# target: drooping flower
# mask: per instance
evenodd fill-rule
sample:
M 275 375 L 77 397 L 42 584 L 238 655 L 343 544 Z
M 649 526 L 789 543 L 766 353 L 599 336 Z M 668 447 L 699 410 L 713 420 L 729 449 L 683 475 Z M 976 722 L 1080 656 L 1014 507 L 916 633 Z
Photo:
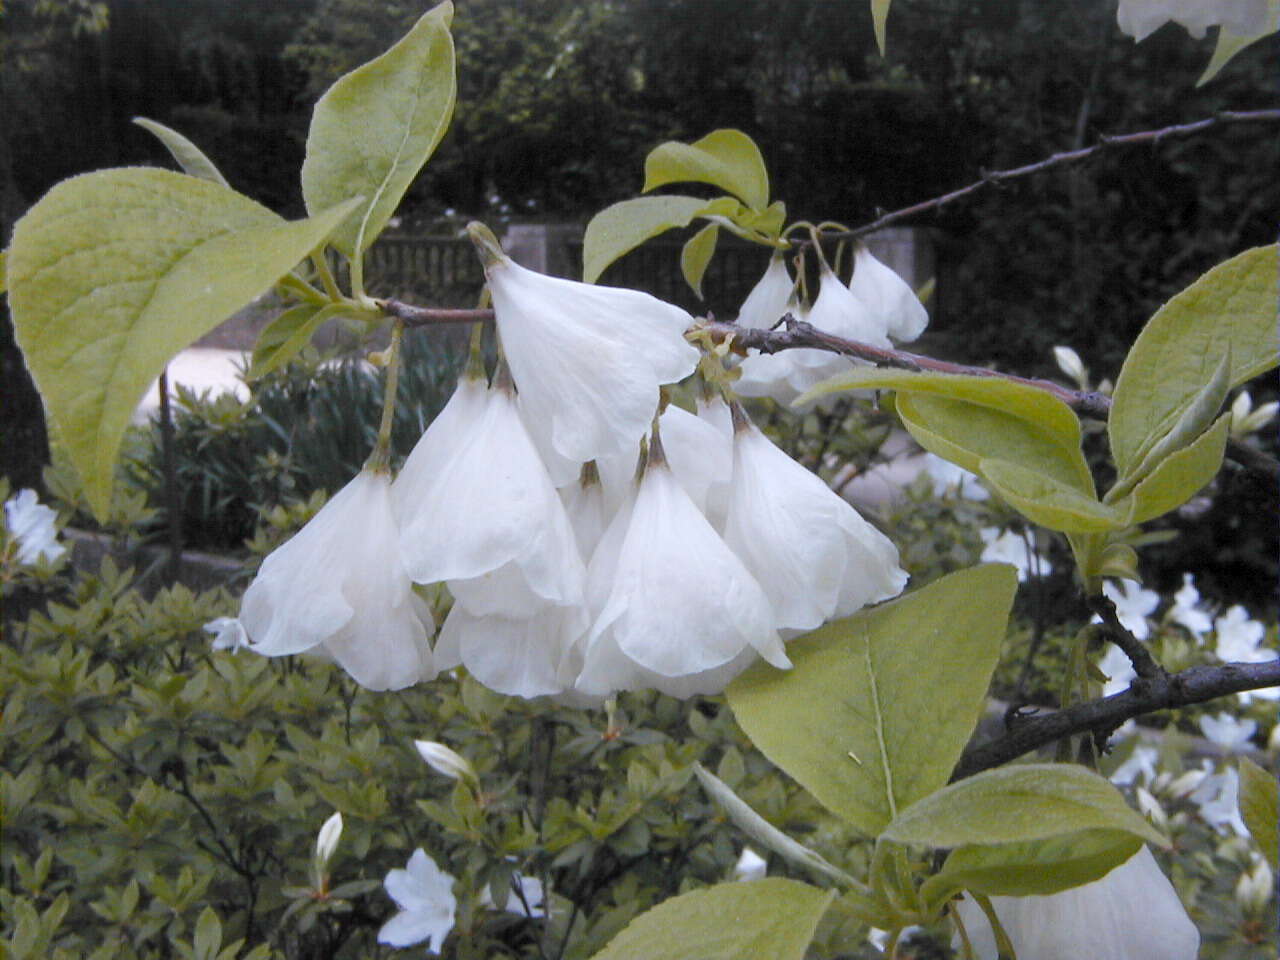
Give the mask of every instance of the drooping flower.
M 516 264 L 502 253 L 491 233 L 477 223 L 468 229 L 484 260 L 500 339 L 532 431 L 545 435 L 546 445 L 576 464 L 634 450 L 647 430 L 658 405 L 658 386 L 680 380 L 693 372 L 700 354 L 682 335 L 694 322 L 686 312 L 642 292 L 590 285 L 539 274 Z
M 1202 732 L 1207 739 L 1231 752 L 1237 752 L 1248 747 L 1253 736 L 1257 731 L 1257 722 L 1251 719 L 1240 719 L 1226 712 L 1220 712 L 1216 716 L 1202 715 L 1197 722 Z
M 1046 896 L 990 897 L 992 906 L 1020 960 L 1193 960 L 1198 956 L 1200 936 L 1167 877 L 1163 873 L 1145 845 L 1127 861 L 1096 881 Z M 997 960 L 997 950 L 990 924 L 976 902 L 966 894 L 957 908 L 978 960 Z M 958 933 L 952 945 L 960 945 Z
M 54 562 L 65 553 L 65 547 L 57 542 L 56 511 L 39 503 L 37 493 L 31 489 L 24 489 L 4 503 L 4 510 L 6 526 L 17 545 L 17 562 L 22 565 L 33 565 L 41 561 Z
M 1117 17 L 1120 29 L 1140 42 L 1169 20 L 1184 26 L 1193 37 L 1203 37 L 1208 27 L 1220 24 L 1227 32 L 1240 36 L 1250 36 L 1264 31 L 1268 17 L 1268 0 L 1120 0 Z
M 604 534 L 588 569 L 588 605 L 595 620 L 582 648 L 583 666 L 576 689 L 590 695 L 604 695 L 617 690 L 653 687 L 677 697 L 716 692 L 759 654 L 779 669 L 791 666 L 774 626 L 773 610 L 760 586 L 699 511 L 669 469 L 656 433 L 646 467 L 631 500 L 625 503 Z
M 384 473 L 365 469 L 341 490 L 294 537 L 267 557 L 243 598 L 240 619 L 249 638 L 249 648 L 270 657 L 312 651 L 332 657 L 361 685 L 374 690 L 397 690 L 436 676 L 428 639 L 435 625 L 428 607 L 415 593 L 395 545 L 398 532 L 391 505 L 390 478 Z
M 897 341 L 904 342 L 915 340 L 926 329 L 929 317 L 926 309 L 910 286 L 896 272 L 873 256 L 864 242 L 857 242 L 853 270 L 849 290 L 867 309 L 875 320 L 877 329 Z
M 1199 606 L 1201 596 L 1195 586 L 1192 574 L 1184 572 L 1183 585 L 1174 596 L 1174 604 L 1166 614 L 1169 619 L 1182 626 L 1198 639 L 1211 629 L 1213 625 L 1208 613 Z
M 428 939 L 428 951 L 439 953 L 446 937 L 453 928 L 457 900 L 452 891 L 454 877 L 440 870 L 423 849 L 418 848 L 411 856 L 405 869 L 391 869 L 383 882 L 388 893 L 400 911 L 384 924 L 378 933 L 378 942 L 397 947 L 408 947 Z
M 530 613 L 514 616 L 496 614 L 473 615 L 458 601 L 443 624 L 435 650 L 438 666 L 443 670 L 462 664 L 479 681 L 494 691 L 507 695 L 531 698 L 562 693 L 573 683 L 571 652 L 591 623 L 584 607 L 576 605 L 564 606 L 543 603 Z
M 214 635 L 210 645 L 214 651 L 229 650 L 234 653 L 249 642 L 245 629 L 239 619 L 223 616 L 203 624 L 203 630 Z
M 767 329 L 774 327 L 786 312 L 794 284 L 787 267 L 782 253 L 775 251 L 765 273 L 752 289 L 744 301 L 736 319 L 737 324 L 746 327 Z
M 474 436 L 477 425 L 485 409 L 488 392 L 486 383 L 479 377 L 463 374 L 447 404 L 431 422 L 406 459 L 392 485 L 393 502 L 397 517 L 405 524 L 421 516 L 423 492 L 440 473 L 449 470 L 459 453 Z
M 762 586 L 772 606 L 775 624 L 780 630 L 802 632 L 816 628 L 830 618 L 846 616 L 864 606 L 898 595 L 906 584 L 907 575 L 898 565 L 898 549 L 814 474 L 789 457 L 750 422 L 736 405 L 733 477 L 724 539 Z
M 985 546 L 980 558 L 984 562 L 997 562 L 1010 563 L 1016 567 L 1019 582 L 1024 581 L 1029 575 L 1046 575 L 1051 569 L 1047 558 L 1032 549 L 1026 537 L 1011 530 L 1001 530 L 997 528 L 985 528 L 980 531 L 980 536 Z

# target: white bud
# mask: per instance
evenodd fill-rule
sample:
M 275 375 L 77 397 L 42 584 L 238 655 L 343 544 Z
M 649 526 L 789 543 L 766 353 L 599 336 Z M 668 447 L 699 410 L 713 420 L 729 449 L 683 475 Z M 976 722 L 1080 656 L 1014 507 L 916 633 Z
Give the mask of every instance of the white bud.
M 750 848 L 746 847 L 735 865 L 732 878 L 736 881 L 751 881 L 765 878 L 767 870 L 767 861 Z
M 1181 799 L 1187 797 L 1199 787 L 1207 775 L 1206 770 L 1190 770 L 1185 772 L 1172 781 L 1168 788 L 1169 795 L 1175 799 Z
M 1238 438 L 1255 432 L 1275 418 L 1280 405 L 1275 402 L 1264 404 L 1257 408 L 1253 408 L 1252 399 L 1248 391 L 1242 391 L 1236 398 L 1231 407 L 1231 420 L 1230 431 L 1231 435 Z
M 478 781 L 477 774 L 468 760 L 450 748 L 439 742 L 415 740 L 414 745 L 426 763 L 439 773 L 452 779 L 461 779 L 473 784 Z
M 322 826 L 317 837 L 315 852 L 316 863 L 322 870 L 334 853 L 339 842 L 343 829 L 343 820 L 340 812 L 335 812 L 325 822 Z
M 1152 794 L 1143 787 L 1137 787 L 1135 793 L 1139 810 L 1152 821 L 1154 825 L 1163 830 L 1167 828 L 1168 822 L 1168 817 L 1160 804 Z
M 1271 867 L 1263 857 L 1253 855 L 1251 868 L 1242 873 L 1235 890 L 1235 899 L 1247 915 L 1260 915 L 1268 912 L 1273 888 L 1273 879 Z
M 1064 346 L 1054 346 L 1053 350 L 1056 362 L 1063 373 L 1077 383 L 1081 389 L 1088 389 L 1088 372 L 1080 357 L 1074 349 Z

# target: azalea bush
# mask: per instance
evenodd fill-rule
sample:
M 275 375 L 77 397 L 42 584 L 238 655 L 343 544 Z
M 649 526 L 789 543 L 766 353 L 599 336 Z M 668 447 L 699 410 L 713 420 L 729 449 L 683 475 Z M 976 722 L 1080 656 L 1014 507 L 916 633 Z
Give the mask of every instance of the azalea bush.
M 116 572 L 64 587 L 5 650 L 16 698 L 6 810 L 16 809 L 12 945 L 26 954 L 173 943 L 175 953 L 331 955 L 379 944 L 467 956 L 800 957 L 878 948 L 900 957 L 920 929 L 963 957 L 1194 957 L 1202 944 L 1235 956 L 1265 945 L 1277 842 L 1275 781 L 1254 763 L 1183 770 L 1178 750 L 1160 767 L 1126 727 L 1135 717 L 1280 687 L 1280 660 L 1247 610 L 1210 615 L 1185 593 L 1167 615 L 1198 640 L 1150 627 L 1154 605 L 1137 584 L 1146 524 L 1184 506 L 1230 463 L 1272 477 L 1280 466 L 1248 443 L 1247 413 L 1223 411 L 1237 388 L 1276 367 L 1277 247 L 1244 249 L 1171 298 L 1147 323 L 1109 391 L 1091 390 L 1063 352 L 1071 387 L 905 352 L 929 321 L 921 295 L 871 255 L 861 237 L 946 197 L 862 225 L 789 220 L 754 141 L 737 129 L 659 145 L 645 158 L 643 195 L 601 210 L 586 228 L 582 281 L 546 276 L 515 263 L 484 223 L 466 227 L 487 278 L 473 311 L 405 303 L 365 288 L 364 255 L 447 130 L 455 100 L 450 4 L 427 11 L 394 48 L 336 81 L 316 105 L 300 179 L 309 217 L 290 223 L 229 187 L 213 162 L 180 133 L 147 121 L 184 173 L 134 167 L 86 174 L 56 186 L 19 221 L 3 265 L 18 338 L 60 444 L 98 518 L 110 516 L 116 463 L 135 400 L 171 356 L 269 285 L 289 305 L 260 336 L 254 367 L 283 365 L 334 318 L 386 343 L 367 358 L 385 371 L 383 405 L 362 466 L 295 532 L 270 549 L 240 600 L 172 591 L 140 607 Z M 879 403 L 928 455 L 935 476 L 978 485 L 1004 521 L 977 533 L 981 563 L 939 564 L 913 585 L 891 527 L 873 524 L 823 478 L 827 449 L 798 462 L 752 419 L 752 398 L 823 414 L 837 435 L 856 405 Z M 688 226 L 680 267 L 696 293 L 723 230 L 773 250 L 772 262 L 732 323 L 695 316 L 643 293 L 595 284 L 608 264 L 658 234 Z M 1071 570 L 1052 711 L 1012 702 L 997 733 L 972 739 L 1004 650 L 1020 582 L 1041 579 L 1053 563 Z M 470 354 L 453 393 L 397 470 L 393 451 L 407 343 L 426 325 L 470 324 Z M 100 947 L 70 915 L 72 881 L 118 875 L 121 866 L 51 849 L 45 837 L 72 829 L 114 832 L 137 877 L 88 905 L 118 933 Z M 1237 875 L 1231 930 L 1192 920 L 1205 889 L 1168 858 L 1183 829 L 1200 831 L 1207 882 Z M 1270 24 L 1265 12 L 1226 20 L 1207 77 Z M 1260 733 L 1227 710 L 1197 718 L 1208 739 L 1235 751 Z M 776 875 L 743 883 L 761 867 L 715 826 L 722 815 L 767 856 Z M 1193 124 L 1108 140 L 1092 150 L 1203 130 Z M 5 570 L 30 567 L 29 527 L 12 520 L 20 548 Z M 204 869 L 172 872 L 194 844 Z M 888 3 L 871 4 L 883 47 Z M 1071 157 L 987 178 L 1026 177 Z M 1120 10 L 1126 29 L 1143 31 L 1133 4 Z M 265 725 L 232 745 L 228 735 L 243 723 Z M 433 776 L 448 796 L 421 797 Z M 1265 110 L 1229 122 L 1275 121 Z M 34 798 L 66 792 L 71 807 Z M 1105 756 L 1127 734 L 1126 757 Z M 197 619 L 214 639 L 193 642 Z

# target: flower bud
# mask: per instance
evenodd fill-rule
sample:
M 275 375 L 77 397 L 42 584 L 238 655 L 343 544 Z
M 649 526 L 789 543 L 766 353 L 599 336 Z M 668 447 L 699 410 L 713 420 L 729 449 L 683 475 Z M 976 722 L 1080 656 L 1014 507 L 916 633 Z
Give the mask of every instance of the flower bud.
M 452 779 L 460 779 L 472 784 L 478 783 L 478 776 L 468 760 L 450 748 L 439 742 L 419 740 L 415 740 L 414 744 L 424 761 L 439 773 Z
M 324 822 L 317 837 L 315 852 L 315 857 L 318 868 L 323 870 L 335 851 L 340 839 L 343 829 L 343 820 L 340 812 L 336 812 Z
M 1088 372 L 1081 359 L 1074 349 L 1064 346 L 1054 346 L 1053 351 L 1057 365 L 1064 374 L 1075 382 L 1083 390 L 1088 390 Z
M 1269 913 L 1273 886 L 1273 879 L 1271 867 L 1264 858 L 1254 855 L 1251 867 L 1242 873 L 1235 890 L 1235 899 L 1245 914 L 1251 916 L 1260 916 Z
M 1231 407 L 1230 435 L 1236 439 L 1257 431 L 1276 417 L 1280 404 L 1273 402 L 1264 404 L 1254 409 L 1252 403 L 1252 399 L 1248 391 L 1242 391 L 1236 398 Z

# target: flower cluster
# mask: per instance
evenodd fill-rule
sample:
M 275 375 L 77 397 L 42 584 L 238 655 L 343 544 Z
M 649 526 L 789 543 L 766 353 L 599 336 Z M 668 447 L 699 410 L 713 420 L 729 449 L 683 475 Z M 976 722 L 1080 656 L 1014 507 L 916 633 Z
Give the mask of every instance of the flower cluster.
M 400 689 L 460 665 L 497 692 L 527 697 L 558 694 L 586 704 L 620 690 L 652 687 L 676 696 L 715 692 L 759 656 L 781 669 L 790 667 L 783 640 L 900 592 L 906 581 L 893 544 L 817 478 L 774 446 L 735 404 L 714 396 L 692 413 L 671 405 L 660 413 L 660 387 L 692 374 L 701 355 L 684 337 L 694 320 L 682 310 L 640 293 L 545 277 L 509 261 L 487 230 L 474 224 L 471 232 L 485 262 L 503 358 L 490 384 L 476 354 L 448 404 L 424 434 L 393 482 L 388 472 L 369 466 L 330 501 L 296 537 L 267 558 L 245 595 L 240 617 L 251 650 L 271 656 L 307 652 L 328 656 L 370 689 Z M 418 588 L 443 583 L 454 603 L 438 632 Z M 223 623 L 218 636 L 232 646 L 234 633 Z M 893 329 L 909 329 L 914 321 L 898 318 Z

